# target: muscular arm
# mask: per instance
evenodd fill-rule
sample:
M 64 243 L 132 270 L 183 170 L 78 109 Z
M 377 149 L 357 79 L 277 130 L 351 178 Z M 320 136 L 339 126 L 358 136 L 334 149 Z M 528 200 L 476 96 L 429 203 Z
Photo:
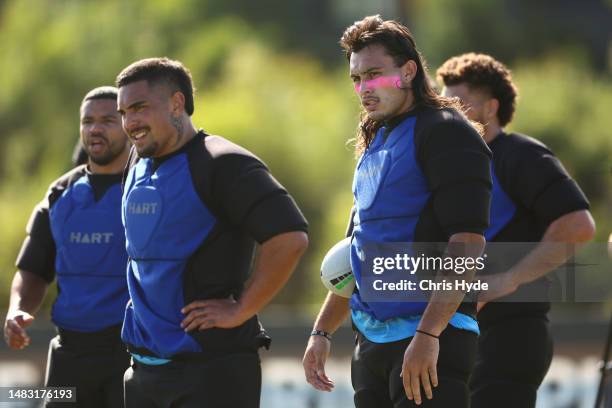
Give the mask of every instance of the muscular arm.
M 511 294 L 521 286 L 536 280 L 565 263 L 580 246 L 593 238 L 595 231 L 595 224 L 588 210 L 589 204 L 587 199 L 576 182 L 572 179 L 562 164 L 547 147 L 532 141 L 512 138 L 519 147 L 506 151 L 500 170 L 502 183 L 512 198 L 526 209 L 543 225 L 548 225 L 541 239 L 532 251 L 521 259 L 506 272 L 487 276 L 485 280 L 489 287 L 479 295 L 479 310 L 487 302 Z
M 12 282 L 9 306 L 9 314 L 18 310 L 24 311 L 32 315 L 37 312 L 44 298 L 49 284 L 41 277 L 33 273 L 22 270 L 18 270 L 15 275 Z
M 201 330 L 214 327 L 229 328 L 238 326 L 259 312 L 277 293 L 283 286 L 289 278 L 308 245 L 308 238 L 306 233 L 299 231 L 294 231 L 277 235 L 264 242 L 261 246 L 252 277 L 239 300 L 231 299 L 215 299 L 193 302 L 181 309 L 186 316 L 181 325 L 187 332 L 197 328 Z
M 439 343 L 437 337 L 443 332 L 465 295 L 461 290 L 444 290 L 433 292 L 417 329 L 428 334 L 417 332 L 405 352 L 402 373 L 404 388 L 409 399 L 415 401 L 417 405 L 421 403 L 421 385 L 425 392 L 425 396 L 429 399 L 433 399 L 433 392 L 432 387 L 436 387 L 438 383 L 437 370 L 437 362 L 439 351 Z M 482 235 L 474 233 L 454 233 L 449 240 L 449 256 L 459 256 L 476 258 L 481 255 L 485 245 L 485 240 Z M 469 282 L 473 279 L 475 270 L 468 271 L 458 276 L 452 270 L 448 276 L 438 276 L 438 279 L 446 278 L 452 281 L 458 279 Z
M 201 330 L 214 327 L 223 328 L 237 327 L 260 311 L 276 294 L 288 280 L 296 265 L 308 246 L 307 223 L 293 199 L 286 190 L 269 172 L 266 166 L 249 152 L 218 137 L 209 137 L 208 149 L 215 157 L 209 184 L 210 192 L 206 193 L 207 189 L 202 189 L 203 202 L 211 204 L 219 216 L 227 223 L 236 227 L 261 244 L 251 277 L 239 299 L 212 299 L 194 301 L 181 310 L 186 316 L 181 325 L 187 331 L 197 328 Z M 193 175 L 197 179 L 207 173 L 194 171 Z M 205 180 L 200 179 L 195 185 L 206 184 Z
M 324 331 L 330 333 L 334 333 L 342 323 L 349 315 L 349 298 L 345 298 L 337 295 L 329 291 L 314 324 L 314 329 Z
M 34 208 L 26 229 L 27 234 L 16 261 L 17 270 L 12 281 L 8 312 L 5 320 L 4 331 L 5 340 L 10 348 L 21 349 L 29 345 L 30 339 L 25 330 L 33 321 L 33 314 L 37 312 L 44 298 L 48 286 L 53 280 L 55 276 L 54 262 L 55 258 L 55 245 L 50 228 L 49 213 L 49 200 L 46 199 Z M 50 188 L 51 193 L 57 183 L 55 181 Z
M 428 183 L 433 195 L 433 202 L 436 218 L 448 237 L 448 255 L 455 257 L 479 257 L 484 249 L 485 241 L 483 234 L 488 225 L 491 190 L 490 161 L 490 152 L 478 134 L 466 121 L 456 119 L 440 121 L 432 128 L 427 138 L 423 141 L 420 157 Z M 464 297 L 463 291 L 434 291 L 419 324 L 419 329 L 439 337 Z M 467 271 L 462 276 L 452 272 L 447 276 L 438 273 L 438 278 L 455 279 L 471 281 L 473 272 Z M 416 339 L 423 338 L 422 334 L 417 333 Z
M 331 341 L 325 337 L 318 335 L 310 336 L 303 359 L 303 366 L 307 382 L 317 389 L 323 391 L 331 391 L 334 386 L 334 382 L 325 374 L 325 364 L 331 350 Z M 349 314 L 349 298 L 344 298 L 329 292 L 319 313 L 314 325 L 315 329 L 330 333 L 334 333 Z
M 459 290 L 442 290 L 433 292 L 427 307 L 420 321 L 418 329 L 434 335 L 439 336 L 446 327 L 449 321 L 459 306 L 465 295 L 465 293 Z M 456 233 L 451 236 L 449 240 L 449 247 L 454 248 L 461 248 L 462 253 L 449 253 L 454 257 L 468 257 L 475 258 L 481 255 L 485 246 L 485 240 L 483 236 L 475 233 Z M 459 279 L 467 282 L 471 282 L 476 271 L 473 269 L 467 271 L 460 276 L 451 271 L 449 276 L 443 277 L 452 280 Z M 418 337 L 424 336 L 417 332 Z M 444 278 L 439 275 L 438 279 Z
M 309 337 L 308 342 L 303 359 L 303 366 L 307 382 L 317 389 L 323 391 L 331 391 L 334 385 L 332 380 L 328 378 L 325 372 L 325 364 L 331 350 L 331 341 L 323 336 L 315 335 Z M 333 334 L 348 316 L 350 311 L 349 304 L 350 299 L 339 296 L 329 291 L 314 324 L 314 329 Z M 351 235 L 354 227 L 353 220 L 355 213 L 355 206 L 351 210 L 347 228 L 345 234 L 346 238 Z
M 512 293 L 520 286 L 536 280 L 562 265 L 585 243 L 591 240 L 595 233 L 595 224 L 589 210 L 579 210 L 564 215 L 553 221 L 546 230 L 542 239 L 534 249 L 523 258 L 506 273 L 491 276 L 487 280 L 491 289 L 481 292 L 479 299 L 479 309 L 487 302 Z
M 483 233 L 488 225 L 491 190 L 490 163 L 490 152 L 476 131 L 464 121 L 456 119 L 443 121 L 434 126 L 422 146 L 420 157 L 432 195 L 436 218 L 448 236 L 448 254 L 453 257 L 477 257 L 481 255 L 485 244 Z M 417 332 L 405 352 L 401 373 L 404 389 L 409 400 L 414 400 L 417 405 L 421 404 L 421 386 L 428 400 L 433 398 L 433 387 L 438 386 L 437 363 L 439 351 L 439 343 L 437 338 L 443 331 L 464 297 L 464 293 L 460 291 L 433 291 L 419 324 L 418 330 L 429 334 Z M 451 271 L 449 275 L 443 277 L 440 272 L 437 278 L 471 281 L 474 271 L 467 271 L 462 275 L 458 275 Z
M 330 333 L 334 333 L 342 323 L 348 316 L 350 312 L 349 303 L 350 298 L 345 298 L 337 295 L 329 291 L 320 310 L 314 324 L 314 329 Z M 345 234 L 345 238 L 351 235 L 354 227 L 353 220 L 355 213 L 355 207 L 352 207 Z
M 547 273 L 565 263 L 572 254 L 573 251 L 568 251 L 567 245 L 559 245 L 559 243 L 575 244 L 573 249 L 576 249 L 593 238 L 595 233 L 595 224 L 593 218 L 588 210 L 580 210 L 564 215 L 553 222 L 546 230 L 543 238 L 533 251 L 526 256 L 517 264 L 512 269 L 517 285 L 520 285 L 531 282 L 543 276 Z
M 43 300 L 47 290 L 48 283 L 38 275 L 27 271 L 19 270 L 15 275 L 12 282 L 9 306 L 5 322 L 4 329 L 5 339 L 10 348 L 21 349 L 29 345 L 30 339 L 25 330 L 34 319 L 33 314 L 37 312 Z
M 308 245 L 308 238 L 306 233 L 299 231 L 278 234 L 262 244 L 252 277 L 239 301 L 241 313 L 245 321 L 257 313 L 273 298 L 289 279 L 299 260 L 306 250 Z

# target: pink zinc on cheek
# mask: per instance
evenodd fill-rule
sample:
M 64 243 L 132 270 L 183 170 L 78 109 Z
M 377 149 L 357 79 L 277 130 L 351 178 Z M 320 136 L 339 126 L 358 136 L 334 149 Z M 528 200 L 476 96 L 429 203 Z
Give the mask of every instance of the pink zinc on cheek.
M 399 75 L 394 75 L 392 76 L 384 76 L 369 80 L 366 80 L 359 83 L 354 83 L 355 92 L 360 93 L 363 88 L 368 89 L 376 90 L 382 88 L 398 88 L 398 83 L 400 83 L 401 79 Z

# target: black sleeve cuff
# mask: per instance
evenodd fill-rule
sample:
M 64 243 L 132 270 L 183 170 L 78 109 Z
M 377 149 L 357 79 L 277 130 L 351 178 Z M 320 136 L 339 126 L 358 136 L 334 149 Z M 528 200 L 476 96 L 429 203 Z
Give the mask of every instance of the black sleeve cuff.
M 537 197 L 533 205 L 533 209 L 546 224 L 550 224 L 555 220 L 568 213 L 580 210 L 587 210 L 590 206 L 587 199 L 574 180 L 567 178 L 558 181 L 547 188 L 541 195 Z
M 52 236 L 48 209 L 44 201 L 34 209 L 26 227 L 27 236 L 24 241 L 21 248 L 16 261 L 16 267 L 21 270 L 25 270 L 38 275 L 48 282 L 54 281 L 55 273 L 55 243 Z
M 308 225 L 306 220 L 292 198 L 284 191 L 273 194 L 261 201 L 251 209 L 244 220 L 243 225 L 248 234 L 254 238 L 258 243 L 262 243 L 275 236 L 285 232 L 298 231 L 308 232 Z
M 54 256 L 49 253 L 49 249 L 37 244 L 32 240 L 30 236 L 27 236 L 22 245 L 16 261 L 16 267 L 20 270 L 28 271 L 44 279 L 46 282 L 50 283 L 55 279 Z
M 449 237 L 455 233 L 466 232 L 476 233 L 483 235 L 489 223 L 489 217 L 491 197 L 490 189 L 487 184 L 477 181 L 470 181 L 447 186 L 436 193 L 434 199 L 434 207 L 437 218 L 443 229 Z

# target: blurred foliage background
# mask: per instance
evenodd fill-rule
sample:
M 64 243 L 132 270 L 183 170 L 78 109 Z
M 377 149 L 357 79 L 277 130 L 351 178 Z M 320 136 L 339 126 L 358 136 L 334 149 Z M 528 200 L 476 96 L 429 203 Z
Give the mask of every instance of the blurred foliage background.
M 5 311 L 16 258 L 31 209 L 42 197 L 50 182 L 69 169 L 72 149 L 78 135 L 78 109 L 82 97 L 90 88 L 113 83 L 116 74 L 128 64 L 143 57 L 166 56 L 181 60 L 191 69 L 197 90 L 194 123 L 212 133 L 222 135 L 254 151 L 292 193 L 309 220 L 311 228 L 311 249 L 292 280 L 275 301 L 277 305 L 291 312 L 319 302 L 325 294 L 318 278 L 320 261 L 326 250 L 343 236 L 352 199 L 350 188 L 355 159 L 349 141 L 353 136 L 360 110 L 348 76 L 347 63 L 337 43 L 344 27 L 368 14 L 378 14 L 405 22 L 415 34 L 419 48 L 429 62 L 432 77 L 438 65 L 452 55 L 468 51 L 489 52 L 510 66 L 520 90 L 518 111 L 511 129 L 537 137 L 553 148 L 590 198 L 598 227 L 598 241 L 605 241 L 612 230 L 612 76 L 612 0 L 412 0 L 293 0 L 288 2 L 269 0 L 150 0 L 144 3 L 119 0 L 0 1 L 0 284 L 0 306 Z

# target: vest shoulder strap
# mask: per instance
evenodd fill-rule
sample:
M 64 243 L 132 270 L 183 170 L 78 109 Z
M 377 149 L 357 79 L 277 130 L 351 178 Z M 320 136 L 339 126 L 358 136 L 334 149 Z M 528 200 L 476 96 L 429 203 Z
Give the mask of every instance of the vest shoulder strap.
M 125 183 L 127 179 L 128 174 L 131 168 L 135 166 L 138 162 L 140 158 L 139 157 L 134 146 L 132 146 L 130 150 L 127 162 L 122 174 L 121 187 L 122 191 L 123 191 L 125 187 Z
M 226 217 L 224 216 L 219 203 L 214 198 L 213 189 L 214 171 L 214 154 L 211 150 L 212 137 L 204 131 L 200 131 L 198 137 L 201 135 L 201 143 L 195 143 L 186 151 L 189 167 L 195 190 L 205 206 L 211 211 L 215 218 L 226 221 Z
M 47 194 L 46 199 L 47 208 L 50 209 L 66 190 L 78 180 L 86 174 L 86 165 L 84 164 L 76 167 L 53 182 L 50 186 Z

